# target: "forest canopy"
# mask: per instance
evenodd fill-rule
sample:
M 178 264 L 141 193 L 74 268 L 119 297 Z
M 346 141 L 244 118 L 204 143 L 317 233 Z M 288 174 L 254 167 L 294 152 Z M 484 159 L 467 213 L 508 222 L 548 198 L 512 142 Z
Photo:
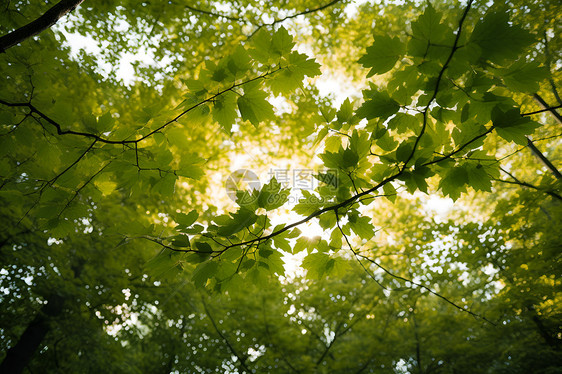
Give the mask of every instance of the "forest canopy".
M 92 1 L 71 0 L 7 1 L 0 7 L 0 373 L 562 373 L 562 230 L 561 117 L 562 7 L 559 1 L 396 1 L 374 0 Z

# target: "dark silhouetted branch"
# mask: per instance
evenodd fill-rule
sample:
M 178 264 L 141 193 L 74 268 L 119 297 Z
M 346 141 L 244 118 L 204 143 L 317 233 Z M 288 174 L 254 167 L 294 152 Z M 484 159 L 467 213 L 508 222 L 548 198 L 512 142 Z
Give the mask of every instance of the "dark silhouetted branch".
M 545 111 L 547 111 L 551 112 L 554 116 L 559 124 L 562 124 L 562 117 L 555 109 L 562 107 L 560 106 L 561 105 L 552 107 L 548 105 L 546 102 L 539 94 L 535 93 L 533 97 Z
M 493 179 L 496 181 L 503 183 L 524 186 L 522 187 L 527 187 L 535 190 L 543 192 L 557 199 L 562 201 L 562 196 L 552 191 L 546 190 L 532 184 L 520 180 L 511 173 L 504 169 L 505 168 L 500 167 L 500 170 L 507 175 L 512 178 L 512 181 L 500 179 Z
M 62 0 L 52 7 L 41 16 L 33 21 L 1 37 L 0 38 L 0 53 L 4 52 L 9 48 L 20 43 L 29 38 L 40 33 L 53 25 L 61 18 L 73 10 L 85 0 Z
M 201 298 L 202 302 L 205 312 L 211 323 L 217 333 L 223 340 L 231 352 L 238 360 L 242 368 L 249 373 L 253 372 L 246 366 L 245 361 L 246 361 L 234 348 L 230 342 L 225 335 L 221 332 L 213 318 L 208 308 L 203 296 Z
M 124 140 L 113 140 L 102 137 L 96 134 L 79 131 L 69 130 L 63 130 L 63 126 L 37 108 L 30 102 L 13 103 L 0 99 L 0 104 L 10 107 L 21 107 L 28 108 L 31 113 L 35 113 L 44 120 L 55 128 L 58 135 L 71 135 L 80 136 L 93 139 L 101 143 L 126 145 L 127 144 L 136 144 L 144 140 L 161 131 L 173 123 L 177 122 L 182 117 L 200 106 L 213 101 L 218 97 L 229 91 L 233 91 L 237 87 L 243 86 L 247 84 L 267 77 L 283 69 L 282 67 L 277 67 L 277 68 L 243 82 L 236 83 L 229 87 L 220 91 L 204 100 L 194 104 L 177 115 L 172 119 L 166 122 L 157 128 L 142 136 L 133 140 L 122 139 Z
M 558 180 L 562 180 L 562 175 L 559 171 L 552 163 L 533 143 L 530 139 L 526 139 L 528 140 L 528 146 L 531 151 L 550 171 Z
M 233 21 L 240 22 L 249 23 L 249 21 L 244 19 L 240 17 L 236 17 L 210 11 L 197 8 L 189 5 L 185 5 L 186 8 L 194 12 L 196 12 L 208 15 L 212 17 L 223 18 Z

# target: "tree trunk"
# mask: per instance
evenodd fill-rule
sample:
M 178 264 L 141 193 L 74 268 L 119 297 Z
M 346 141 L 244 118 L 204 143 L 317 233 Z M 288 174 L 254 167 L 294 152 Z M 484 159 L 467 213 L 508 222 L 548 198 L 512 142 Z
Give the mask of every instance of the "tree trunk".
M 53 295 L 48 298 L 47 304 L 43 305 L 39 312 L 25 330 L 16 344 L 8 350 L 6 356 L 0 366 L 0 373 L 18 374 L 23 372 L 24 368 L 28 365 L 44 338 L 50 330 L 50 326 L 49 321 L 53 318 L 58 316 L 63 312 L 64 301 L 63 297 L 57 295 Z
M 59 19 L 76 8 L 76 7 L 85 0 L 62 0 L 52 7 L 40 17 L 29 23 L 13 31 L 6 35 L 0 37 L 0 54 L 9 48 L 41 32 L 55 24 Z
M 530 314 L 533 321 L 537 327 L 539 333 L 546 343 L 552 348 L 556 350 L 560 350 L 561 341 L 554 336 L 544 324 L 542 320 L 536 311 L 534 305 L 529 305 L 531 306 L 527 306 L 527 309 Z

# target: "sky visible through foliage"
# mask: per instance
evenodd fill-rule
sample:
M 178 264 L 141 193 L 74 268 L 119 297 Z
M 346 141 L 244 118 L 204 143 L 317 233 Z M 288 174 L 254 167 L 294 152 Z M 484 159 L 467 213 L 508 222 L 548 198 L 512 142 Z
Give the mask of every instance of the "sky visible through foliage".
M 40 2 L 8 1 L 0 9 L 0 372 L 21 373 L 477 373 L 560 373 L 562 365 L 561 257 L 562 253 L 561 130 L 561 5 L 556 1 L 269 1 L 200 1 L 134 2 L 61 0 Z

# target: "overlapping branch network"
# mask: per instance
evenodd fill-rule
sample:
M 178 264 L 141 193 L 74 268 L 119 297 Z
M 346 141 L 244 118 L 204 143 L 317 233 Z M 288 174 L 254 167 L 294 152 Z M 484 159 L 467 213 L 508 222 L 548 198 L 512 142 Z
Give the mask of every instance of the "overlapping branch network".
M 223 18 L 231 21 L 249 24 L 255 27 L 254 31 L 247 37 L 250 39 L 261 29 L 268 26 L 274 26 L 287 20 L 321 11 L 335 5 L 343 0 L 333 0 L 320 6 L 308 9 L 279 18 L 274 18 L 271 22 L 263 23 L 258 23 L 241 16 L 235 16 L 199 8 L 189 5 L 185 5 L 186 8 L 194 12 L 195 12 L 218 18 Z
M 221 90 L 205 99 L 190 106 L 174 117 L 148 133 L 136 139 L 126 139 L 117 140 L 106 138 L 96 134 L 86 132 L 71 130 L 64 130 L 62 125 L 36 107 L 31 102 L 10 102 L 0 99 L 0 104 L 10 107 L 23 107 L 29 110 L 29 115 L 36 114 L 55 128 L 57 135 L 74 135 L 93 139 L 98 142 L 107 144 L 120 145 L 126 145 L 137 144 L 157 133 L 163 130 L 197 108 L 207 103 L 213 102 L 218 97 L 237 88 L 258 80 L 263 79 L 283 69 L 280 65 L 279 67 L 260 75 L 242 82 L 232 84 L 230 87 Z
M 428 125 L 429 112 L 438 95 L 442 79 L 455 53 L 458 49 L 464 23 L 473 1 L 469 1 L 458 24 L 454 41 L 451 50 L 437 76 L 434 88 L 427 103 L 422 111 L 423 119 L 421 130 L 417 135 L 410 153 L 396 173 L 385 178 L 374 186 L 360 192 L 356 188 L 354 195 L 336 204 L 318 209 L 302 219 L 284 226 L 268 234 L 260 235 L 250 239 L 232 243 L 229 239 L 230 244 L 221 243 L 220 236 L 215 236 L 209 232 L 202 235 L 218 244 L 219 248 L 210 252 L 204 252 L 212 258 L 218 258 L 233 248 L 242 247 L 242 256 L 239 260 L 240 264 L 251 248 L 259 249 L 260 246 L 277 237 L 324 214 L 331 212 L 335 214 L 337 228 L 341 233 L 349 249 L 363 268 L 381 287 L 386 289 L 364 265 L 362 261 L 366 261 L 376 266 L 392 277 L 410 284 L 410 288 L 419 287 L 440 298 L 456 308 L 473 316 L 492 324 L 493 322 L 459 305 L 425 285 L 405 278 L 392 272 L 376 261 L 355 250 L 340 224 L 341 213 L 346 214 L 343 210 L 347 210 L 364 198 L 371 196 L 375 192 L 386 185 L 398 179 L 410 170 L 411 166 L 409 164 L 418 150 L 421 139 L 425 133 Z M 482 132 L 461 144 L 447 154 L 438 154 L 431 160 L 421 163 L 415 167 L 425 167 L 441 163 L 450 159 L 462 152 L 469 146 L 485 137 L 496 128 L 493 123 L 489 128 L 483 128 Z M 168 246 L 161 242 L 159 243 L 172 251 L 202 253 L 196 249 L 179 249 Z M 524 117 L 556 109 L 560 106 L 520 114 Z

